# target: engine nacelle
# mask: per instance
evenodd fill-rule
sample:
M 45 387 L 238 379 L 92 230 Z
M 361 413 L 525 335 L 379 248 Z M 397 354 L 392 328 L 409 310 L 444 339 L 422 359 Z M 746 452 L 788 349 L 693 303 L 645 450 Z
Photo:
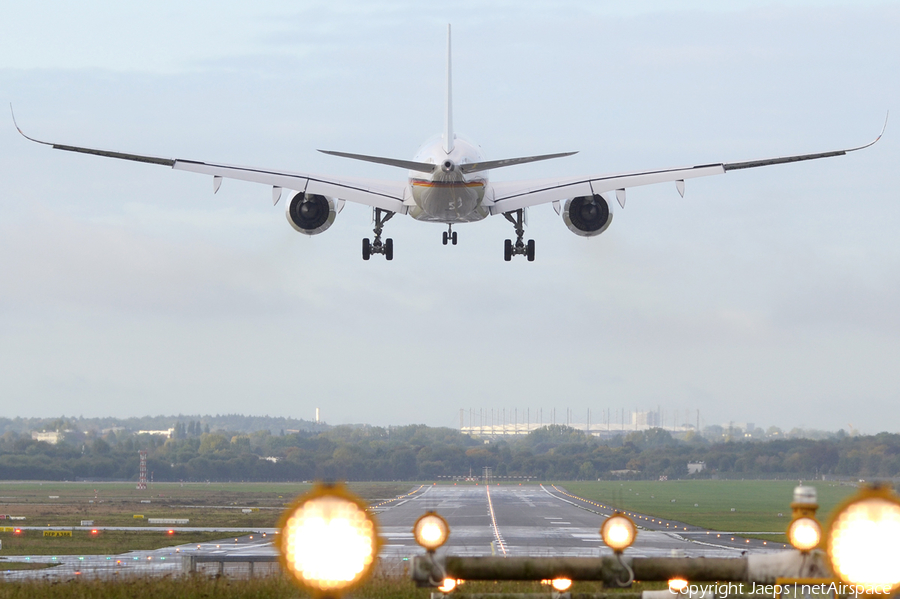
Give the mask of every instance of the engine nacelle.
M 315 235 L 325 231 L 333 224 L 337 214 L 336 204 L 334 200 L 318 194 L 306 194 L 300 191 L 286 205 L 286 212 L 287 220 L 296 231 L 308 235 Z
M 563 219 L 567 227 L 574 233 L 580 236 L 590 237 L 598 235 L 606 230 L 611 223 L 613 214 L 610 205 L 603 196 L 599 195 L 572 198 L 566 201 L 562 214 Z

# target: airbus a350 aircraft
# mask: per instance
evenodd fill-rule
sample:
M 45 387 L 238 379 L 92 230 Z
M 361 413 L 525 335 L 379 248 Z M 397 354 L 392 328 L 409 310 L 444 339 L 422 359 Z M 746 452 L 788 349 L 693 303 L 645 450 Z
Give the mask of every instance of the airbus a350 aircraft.
M 296 173 L 109 151 L 40 141 L 27 136 L 16 126 L 20 133 L 28 139 L 57 149 L 161 165 L 213 176 L 213 191 L 217 192 L 224 177 L 272 185 L 274 204 L 278 203 L 284 189 L 293 190 L 285 209 L 287 218 L 294 230 L 307 235 L 316 235 L 329 229 L 347 201 L 368 205 L 374 210 L 374 239 L 362 239 L 362 256 L 365 261 L 373 254 L 383 254 L 388 261 L 393 259 L 393 239 L 382 239 L 384 224 L 396 214 L 410 215 L 414 220 L 446 224 L 442 243 L 457 245 L 457 234 L 452 225 L 479 221 L 500 214 L 514 225 L 516 240 L 505 239 L 504 258 L 508 262 L 514 255 L 525 255 L 530 262 L 535 258 L 535 240 L 524 241 L 525 211 L 529 207 L 550 202 L 572 233 L 587 237 L 599 235 L 610 226 L 613 214 L 608 196 L 614 193 L 619 205 L 624 208 L 627 188 L 663 182 L 674 182 L 679 194 L 684 195 L 685 179 L 721 174 L 734 170 L 843 155 L 873 145 L 881 136 L 863 146 L 842 150 L 739 162 L 717 163 L 619 174 L 489 183 L 488 170 L 536 161 L 568 156 L 573 152 L 486 161 L 478 145 L 454 134 L 452 116 L 451 54 L 450 28 L 448 24 L 445 127 L 442 134 L 425 143 L 411 161 L 323 150 L 327 154 L 408 169 L 407 181 L 378 180 Z

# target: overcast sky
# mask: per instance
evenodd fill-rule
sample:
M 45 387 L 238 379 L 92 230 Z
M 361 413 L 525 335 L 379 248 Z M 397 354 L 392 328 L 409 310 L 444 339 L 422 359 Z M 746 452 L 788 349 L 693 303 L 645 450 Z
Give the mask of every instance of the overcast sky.
M 265 186 L 229 181 L 213 196 L 211 178 L 159 167 L 61 152 L 23 140 L 9 122 L 0 128 L 0 399 L 4 416 L 238 413 L 313 418 L 316 406 L 329 423 L 459 425 L 459 409 L 557 410 L 558 421 L 569 407 L 582 422 L 587 411 L 660 409 L 709 424 L 747 421 L 765 426 L 900 432 L 900 35 L 900 5 L 895 2 L 665 2 L 249 2 L 245 1 L 63 4 L 7 3 L 0 26 L 0 99 L 14 103 L 20 127 L 39 139 L 148 154 L 319 173 L 403 179 L 405 171 L 318 154 L 319 148 L 411 159 L 419 144 L 442 128 L 445 28 L 453 23 L 455 126 L 494 158 L 578 150 L 574 157 L 496 171 L 493 180 L 602 173 L 758 158 L 857 146 L 877 136 L 888 108 L 896 111 L 883 140 L 868 150 L 821 161 L 748 170 L 688 181 L 684 200 L 670 184 L 633 189 L 606 234 L 588 240 L 571 234 L 549 205 L 530 209 L 527 236 L 537 241 L 537 261 L 503 262 L 502 245 L 513 229 L 502 217 L 459 227 L 459 246 L 441 246 L 441 227 L 398 216 L 386 227 L 395 244 L 394 261 L 360 259 L 360 239 L 371 235 L 371 209 L 349 203 L 330 230 L 311 239 L 294 232 Z

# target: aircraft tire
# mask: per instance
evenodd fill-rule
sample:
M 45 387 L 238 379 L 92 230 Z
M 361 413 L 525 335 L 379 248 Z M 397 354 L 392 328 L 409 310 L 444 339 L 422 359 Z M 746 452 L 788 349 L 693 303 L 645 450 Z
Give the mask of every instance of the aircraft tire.
M 446 231 L 442 233 L 442 241 L 443 245 L 447 245 L 448 243 L 448 235 Z
M 457 245 L 458 238 L 457 236 L 457 232 L 453 232 L 452 235 L 451 242 L 452 240 L 452 245 Z
M 393 242 L 392 238 L 385 239 L 385 245 L 384 247 L 386 260 L 391 261 L 393 258 Z
M 536 245 L 534 240 L 529 240 L 527 243 L 527 247 L 526 252 L 527 260 L 533 262 L 535 258 L 535 245 Z
M 504 261 L 511 261 L 512 255 L 512 240 L 506 239 L 504 246 Z
M 370 241 L 367 237 L 362 240 L 362 256 L 363 260 L 369 260 L 371 255 L 371 246 Z

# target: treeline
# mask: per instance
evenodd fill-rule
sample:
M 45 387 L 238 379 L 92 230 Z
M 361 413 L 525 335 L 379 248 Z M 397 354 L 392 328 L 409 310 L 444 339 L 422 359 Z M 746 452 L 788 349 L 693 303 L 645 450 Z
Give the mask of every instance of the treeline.
M 326 429 L 327 425 L 300 419 L 264 416 L 249 416 L 237 414 L 207 415 L 149 416 L 126 418 L 101 417 L 97 418 L 74 417 L 44 418 L 0 418 L 0 435 L 10 432 L 21 433 L 29 433 L 33 431 L 71 431 L 75 433 L 93 433 L 113 429 L 118 429 L 135 432 L 141 430 L 163 430 L 180 425 L 186 426 L 191 422 L 197 422 L 204 430 L 223 430 L 244 433 L 269 430 L 275 432 L 297 430 L 311 431 Z
M 541 480 L 586 480 L 622 477 L 639 479 L 729 477 L 776 478 L 809 478 L 827 475 L 860 478 L 900 477 L 900 435 L 884 433 L 872 436 L 840 436 L 824 440 L 794 439 L 754 442 L 712 442 L 695 434 L 678 441 L 667 431 L 658 428 L 602 440 L 564 426 L 554 424 L 520 437 L 486 442 L 451 429 L 420 426 L 390 427 L 337 427 L 288 433 L 260 430 L 250 433 L 210 429 L 195 419 L 178 423 L 173 438 L 111 431 L 83 433 L 54 445 L 32 440 L 31 435 L 8 431 L 0 437 L 0 480 L 137 479 L 139 449 L 148 450 L 148 469 L 155 481 L 294 481 L 320 479 L 373 480 L 434 480 L 440 477 L 480 475 L 484 467 L 491 467 L 495 476 L 528 477 Z M 705 462 L 704 471 L 688 475 L 688 462 Z

